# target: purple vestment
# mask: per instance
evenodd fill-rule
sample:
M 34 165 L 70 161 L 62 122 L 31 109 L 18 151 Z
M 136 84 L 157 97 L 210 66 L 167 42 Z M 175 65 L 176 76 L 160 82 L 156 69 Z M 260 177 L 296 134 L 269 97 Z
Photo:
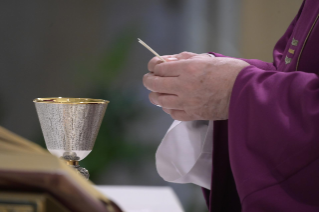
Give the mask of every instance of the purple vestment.
M 297 15 L 283 36 L 276 45 L 273 52 L 274 62 L 268 63 L 257 60 L 249 60 L 243 59 L 251 65 L 243 69 L 237 77 L 233 90 L 230 105 L 228 121 L 216 121 L 215 125 L 213 157 L 212 185 L 211 191 L 203 189 L 210 211 L 217 212 L 224 211 L 265 212 L 298 212 L 319 211 L 319 76 L 319 20 L 319 0 L 305 0 L 302 5 Z M 224 55 L 213 53 L 220 58 Z

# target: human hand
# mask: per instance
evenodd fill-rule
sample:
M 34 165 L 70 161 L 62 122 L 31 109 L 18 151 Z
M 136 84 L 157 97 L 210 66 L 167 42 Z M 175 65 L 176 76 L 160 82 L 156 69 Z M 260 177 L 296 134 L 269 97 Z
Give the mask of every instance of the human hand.
M 173 119 L 182 121 L 203 120 L 223 120 L 228 119 L 228 115 L 229 103 L 233 86 L 237 76 L 241 70 L 250 64 L 238 59 L 219 57 L 213 58 L 205 54 L 197 54 L 188 52 L 184 52 L 176 55 L 162 56 L 167 62 L 163 63 L 159 59 L 155 57 L 149 62 L 148 67 L 150 73 L 144 75 L 143 81 L 144 85 L 148 90 L 152 91 L 149 96 L 151 103 L 161 106 L 166 113 L 170 114 Z

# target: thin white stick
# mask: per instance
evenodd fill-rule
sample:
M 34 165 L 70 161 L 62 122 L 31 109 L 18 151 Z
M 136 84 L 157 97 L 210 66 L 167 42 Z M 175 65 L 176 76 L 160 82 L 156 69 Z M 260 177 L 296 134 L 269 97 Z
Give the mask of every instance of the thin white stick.
M 140 39 L 138 37 L 138 42 L 140 43 L 155 55 L 164 62 L 166 62 L 162 57 L 149 46 L 144 42 Z

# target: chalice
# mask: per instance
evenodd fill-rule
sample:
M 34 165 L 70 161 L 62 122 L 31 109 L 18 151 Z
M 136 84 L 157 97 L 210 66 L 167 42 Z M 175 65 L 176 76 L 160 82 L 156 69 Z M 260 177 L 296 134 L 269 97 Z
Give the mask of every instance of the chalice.
M 53 98 L 40 98 L 34 99 L 36 109 L 47 148 L 50 153 L 64 159 L 68 165 L 74 168 L 87 179 L 89 179 L 89 173 L 87 169 L 79 166 L 79 161 L 84 159 L 92 150 L 109 101 L 100 99 L 80 98 L 73 98 L 55 97 Z

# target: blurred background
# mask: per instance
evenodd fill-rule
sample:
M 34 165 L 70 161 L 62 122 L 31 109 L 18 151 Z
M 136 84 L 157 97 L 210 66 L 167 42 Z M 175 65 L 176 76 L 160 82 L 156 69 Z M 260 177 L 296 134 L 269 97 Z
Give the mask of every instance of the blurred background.
M 35 109 L 32 100 L 38 97 L 86 97 L 106 99 L 110 102 L 93 151 L 81 164 L 90 170 L 91 180 L 96 184 L 119 185 L 167 185 L 173 188 L 181 201 L 185 211 L 207 212 L 200 188 L 194 185 L 171 184 L 162 180 L 157 173 L 155 166 L 155 150 L 173 120 L 160 109 L 150 104 L 148 100 L 148 91 L 142 86 L 142 77 L 147 71 L 147 63 L 154 56 L 136 41 L 139 37 L 162 55 L 173 54 L 185 51 L 200 53 L 212 51 L 235 57 L 256 58 L 272 62 L 272 48 L 283 33 L 297 12 L 302 2 L 301 0 L 154 0 L 32 0 L 25 1 L 8 0 L 0 0 L 0 125 L 45 147 L 44 141 Z

